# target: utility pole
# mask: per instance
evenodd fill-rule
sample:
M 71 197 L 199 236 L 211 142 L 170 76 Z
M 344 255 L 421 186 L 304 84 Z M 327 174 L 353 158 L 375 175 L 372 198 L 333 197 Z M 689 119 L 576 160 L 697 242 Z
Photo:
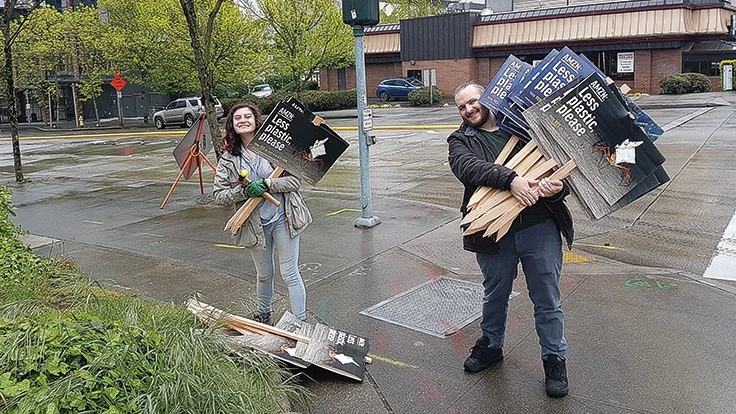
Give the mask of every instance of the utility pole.
M 355 41 L 356 63 L 356 79 L 357 93 L 359 149 L 361 194 L 360 199 L 361 217 L 355 219 L 354 226 L 360 228 L 371 228 L 381 223 L 380 219 L 373 215 L 372 208 L 369 155 L 369 141 L 365 130 L 373 127 L 369 122 L 371 115 L 367 106 L 364 48 L 364 26 L 379 24 L 379 9 L 378 0 L 343 0 L 342 4 L 343 10 L 343 22 L 352 26 Z

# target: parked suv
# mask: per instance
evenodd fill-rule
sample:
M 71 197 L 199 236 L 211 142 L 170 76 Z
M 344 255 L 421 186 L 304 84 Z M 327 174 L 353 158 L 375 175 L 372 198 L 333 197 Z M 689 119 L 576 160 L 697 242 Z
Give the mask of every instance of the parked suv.
M 376 95 L 380 100 L 385 102 L 391 99 L 408 99 L 408 95 L 411 91 L 422 88 L 423 86 L 422 82 L 414 78 L 391 78 L 381 81 L 379 84 L 376 91 Z
M 162 129 L 171 124 L 178 124 L 190 128 L 201 114 L 205 112 L 204 106 L 200 98 L 194 97 L 176 99 L 171 102 L 162 110 L 154 113 L 153 117 L 155 125 L 157 129 Z M 218 120 L 224 115 L 224 111 L 222 105 L 218 99 L 214 97 L 215 103 L 215 108 Z

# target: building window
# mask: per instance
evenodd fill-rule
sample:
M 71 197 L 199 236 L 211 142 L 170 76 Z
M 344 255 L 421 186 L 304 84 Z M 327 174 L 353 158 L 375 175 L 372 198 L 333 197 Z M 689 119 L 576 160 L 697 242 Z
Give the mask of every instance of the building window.
M 619 81 L 634 81 L 634 70 L 635 64 L 634 53 L 633 51 L 619 52 L 613 51 L 615 52 L 605 52 L 607 66 L 603 70 L 611 79 Z
M 407 78 L 414 78 L 418 80 L 422 81 L 422 71 L 420 70 L 408 70 L 407 73 Z
M 693 62 L 683 62 L 683 66 L 682 73 L 698 73 L 706 75 L 715 77 L 719 76 L 719 62 L 703 61 L 697 61 Z

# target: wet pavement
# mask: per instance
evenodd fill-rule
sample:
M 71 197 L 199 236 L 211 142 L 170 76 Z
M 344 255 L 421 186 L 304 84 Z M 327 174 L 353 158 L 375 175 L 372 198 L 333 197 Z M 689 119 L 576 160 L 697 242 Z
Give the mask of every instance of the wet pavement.
M 374 126 L 418 125 L 424 129 L 375 130 L 378 143 L 370 148 L 373 210 L 383 223 L 367 231 L 354 228 L 359 192 L 357 137 L 353 130 L 339 131 L 352 146 L 317 186 L 303 191 L 315 221 L 301 238 L 301 271 L 307 287 L 309 318 L 370 338 L 373 361 L 362 384 L 310 367 L 304 382 L 317 396 L 309 407 L 294 407 L 295 411 L 318 413 L 465 413 L 488 412 L 640 413 L 644 412 L 731 413 L 736 403 L 732 382 L 736 375 L 736 282 L 703 277 L 736 210 L 736 197 L 727 184 L 736 180 L 736 157 L 734 93 L 639 98 L 639 103 L 668 131 L 656 144 L 667 158 L 665 167 L 673 181 L 597 222 L 586 217 L 573 197 L 568 199 L 576 224 L 576 241 L 571 254 L 567 254 L 561 284 L 566 323 L 570 396 L 552 400 L 544 395 L 543 373 L 532 312 L 521 272 L 513 290 L 523 293 L 510 301 L 504 364 L 479 374 L 465 374 L 461 364 L 480 333 L 477 320 L 443 339 L 359 314 L 363 310 L 441 276 L 480 284 L 481 276 L 473 255 L 462 250 L 458 224 L 461 187 L 447 167 L 445 138 L 458 120 L 454 107 L 374 109 Z M 254 304 L 254 269 L 248 253 L 230 246 L 228 234 L 221 230 L 232 212 L 210 204 L 194 178 L 177 186 L 164 210 L 158 208 L 179 171 L 170 153 L 178 138 L 171 135 L 135 137 L 122 133 L 119 137 L 22 140 L 24 171 L 31 182 L 14 185 L 10 143 L 0 139 L 0 182 L 12 185 L 17 215 L 13 220 L 34 236 L 28 239 L 43 254 L 72 258 L 87 273 L 111 287 L 154 300 L 182 302 L 195 291 L 206 301 L 247 314 Z M 348 110 L 322 114 L 332 127 L 356 125 Z M 289 308 L 284 283 L 279 281 L 276 307 L 279 312 Z M 205 193 L 211 190 L 212 171 L 204 174 Z M 427 313 L 423 303 L 411 304 L 417 315 Z M 22 131 L 28 137 L 38 131 Z

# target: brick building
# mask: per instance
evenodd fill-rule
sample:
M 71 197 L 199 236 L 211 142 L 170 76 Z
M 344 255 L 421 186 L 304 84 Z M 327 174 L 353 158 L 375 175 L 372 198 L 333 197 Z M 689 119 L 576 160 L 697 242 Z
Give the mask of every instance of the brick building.
M 569 6 L 521 10 L 499 13 L 453 13 L 403 21 L 399 23 L 366 28 L 365 49 L 367 92 L 371 97 L 381 79 L 400 76 L 422 78 L 433 68 L 436 72 L 436 86 L 446 95 L 451 94 L 455 86 L 467 80 L 475 80 L 482 84 L 487 84 L 510 53 L 530 64 L 541 59 L 554 48 L 566 46 L 585 55 L 618 84 L 627 83 L 634 92 L 660 94 L 659 80 L 670 73 L 697 72 L 710 76 L 714 91 L 720 87 L 718 64 L 723 59 L 736 59 L 736 41 L 733 25 L 736 9 L 728 0 L 654 0 L 599 2 L 566 0 Z M 320 86 L 324 91 L 355 88 L 355 69 L 351 67 L 340 70 L 326 68 L 320 71 Z M 520 1 L 521 6 L 531 6 L 531 2 Z M 566 1 L 548 2 L 555 5 Z

